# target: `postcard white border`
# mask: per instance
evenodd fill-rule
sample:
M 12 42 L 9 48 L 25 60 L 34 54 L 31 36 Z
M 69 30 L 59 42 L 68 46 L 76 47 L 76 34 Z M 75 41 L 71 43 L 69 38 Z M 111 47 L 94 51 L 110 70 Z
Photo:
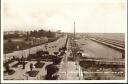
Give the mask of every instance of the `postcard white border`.
M 3 17 L 3 11 L 2 13 L 3 9 L 3 3 L 2 5 L 3 0 L 1 0 L 1 83 L 127 83 L 127 24 L 125 27 L 125 80 L 3 80 L 3 66 L 2 68 L 3 64 L 3 59 L 2 61 L 3 57 L 3 20 L 2 22 L 3 18 L 2 15 Z M 126 25 L 127 23 L 127 17 L 126 19 Z M 127 15 L 127 11 L 126 12 L 126 17 Z M 127 0 L 126 0 L 126 4 L 127 4 Z M 127 5 L 126 8 L 127 9 Z

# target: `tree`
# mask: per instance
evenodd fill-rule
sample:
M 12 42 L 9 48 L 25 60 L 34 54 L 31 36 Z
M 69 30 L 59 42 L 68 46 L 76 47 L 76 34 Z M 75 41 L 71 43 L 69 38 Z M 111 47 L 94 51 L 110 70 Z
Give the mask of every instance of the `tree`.
M 47 65 L 45 69 L 47 70 L 46 80 L 53 80 L 54 79 L 55 81 L 53 74 L 58 72 L 59 70 L 58 66 L 53 64 L 49 64 L 51 65 Z
M 49 30 L 46 35 L 48 38 L 53 38 L 55 36 L 54 33 Z

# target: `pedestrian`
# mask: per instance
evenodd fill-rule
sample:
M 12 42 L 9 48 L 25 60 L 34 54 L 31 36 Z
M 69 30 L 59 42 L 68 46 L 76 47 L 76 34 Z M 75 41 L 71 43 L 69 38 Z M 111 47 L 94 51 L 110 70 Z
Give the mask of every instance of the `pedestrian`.
M 33 68 L 33 64 L 31 62 L 30 67 L 31 72 Z
M 23 63 L 23 69 L 25 69 L 25 60 Z
M 14 61 L 16 59 L 14 55 L 13 58 Z
M 24 61 L 24 57 L 22 55 L 21 60 L 22 64 Z
M 20 63 L 20 58 L 17 58 L 19 63 Z
M 10 67 L 8 63 L 6 63 L 5 66 L 6 71 L 8 72 L 10 69 Z

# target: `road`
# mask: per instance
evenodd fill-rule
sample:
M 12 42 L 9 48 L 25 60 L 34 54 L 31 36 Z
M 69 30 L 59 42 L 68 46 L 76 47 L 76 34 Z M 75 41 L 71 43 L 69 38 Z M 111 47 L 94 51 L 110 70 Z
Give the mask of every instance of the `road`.
M 98 58 L 109 58 L 113 59 L 118 58 L 122 58 L 122 53 L 114 49 L 110 48 L 106 46 L 92 41 L 88 39 L 84 40 L 86 39 L 79 39 L 77 42 L 79 46 L 83 51 L 83 55 L 84 53 L 89 55 L 89 57 Z

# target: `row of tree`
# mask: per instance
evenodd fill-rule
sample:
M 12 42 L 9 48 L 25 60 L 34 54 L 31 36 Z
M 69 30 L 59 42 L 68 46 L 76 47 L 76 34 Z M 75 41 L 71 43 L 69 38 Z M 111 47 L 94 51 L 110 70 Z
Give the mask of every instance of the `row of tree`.
M 15 39 L 25 37 L 27 35 L 23 34 L 21 37 L 19 34 L 15 33 L 14 34 L 10 34 L 4 35 L 4 40 L 8 40 L 12 38 Z
M 45 31 L 42 29 L 40 30 L 38 30 L 30 31 L 29 36 L 35 37 L 40 38 L 38 37 L 43 37 L 54 38 L 55 37 L 55 33 L 50 31 L 49 29 L 49 31 Z M 28 34 L 28 33 L 27 32 L 27 34 Z
M 4 35 L 4 39 L 6 40 L 7 38 L 7 40 L 11 38 L 15 38 L 13 39 L 18 38 L 20 38 L 28 36 L 39 38 L 42 37 L 54 38 L 55 36 L 55 32 L 49 31 L 51 30 L 47 31 L 42 29 L 40 30 L 35 30 L 28 32 L 27 31 L 27 35 L 24 33 L 21 35 L 17 33 L 9 34 Z

